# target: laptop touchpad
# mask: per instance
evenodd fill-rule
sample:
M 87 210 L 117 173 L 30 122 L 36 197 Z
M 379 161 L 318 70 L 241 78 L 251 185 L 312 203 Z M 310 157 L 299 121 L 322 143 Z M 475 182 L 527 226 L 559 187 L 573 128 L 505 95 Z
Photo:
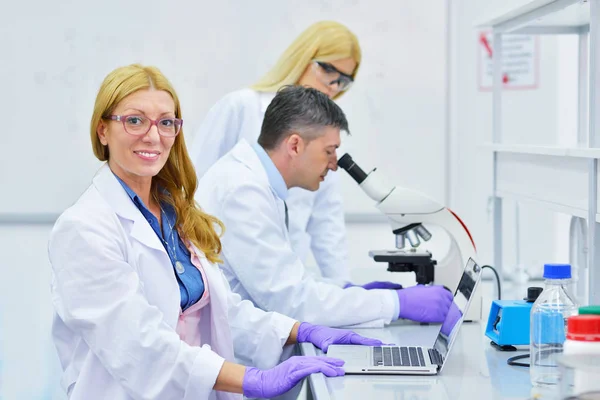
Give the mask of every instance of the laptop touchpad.
M 362 367 L 368 366 L 372 364 L 371 357 L 371 347 L 367 346 L 341 345 L 331 345 L 328 350 L 327 356 L 341 359 L 345 361 L 345 366 L 356 365 Z

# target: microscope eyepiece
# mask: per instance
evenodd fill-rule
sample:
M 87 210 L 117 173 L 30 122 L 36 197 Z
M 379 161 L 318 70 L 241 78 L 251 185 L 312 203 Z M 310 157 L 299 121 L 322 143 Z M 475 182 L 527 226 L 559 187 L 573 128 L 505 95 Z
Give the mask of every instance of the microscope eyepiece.
M 350 155 L 346 152 L 338 161 L 338 166 L 342 168 L 347 171 L 350 176 L 359 184 L 360 184 L 367 178 L 367 174 L 355 163 Z

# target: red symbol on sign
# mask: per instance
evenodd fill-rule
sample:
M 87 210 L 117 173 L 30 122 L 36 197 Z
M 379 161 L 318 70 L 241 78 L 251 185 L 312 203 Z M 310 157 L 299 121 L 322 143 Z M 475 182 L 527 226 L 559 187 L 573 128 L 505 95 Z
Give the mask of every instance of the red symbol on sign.
M 479 40 L 480 42 L 486 50 L 488 54 L 488 57 L 491 59 L 493 55 L 493 52 L 485 33 L 481 33 L 480 36 Z M 504 72 L 502 79 L 503 83 L 505 84 L 509 82 L 509 78 L 507 74 L 505 73 Z

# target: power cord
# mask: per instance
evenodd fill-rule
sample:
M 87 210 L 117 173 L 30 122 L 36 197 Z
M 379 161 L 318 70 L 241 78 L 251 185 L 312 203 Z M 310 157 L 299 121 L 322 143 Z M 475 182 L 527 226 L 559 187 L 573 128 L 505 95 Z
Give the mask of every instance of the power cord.
M 497 287 L 498 295 L 498 300 L 501 300 L 501 284 L 499 275 L 496 270 L 492 266 L 488 265 L 484 265 L 483 267 L 482 265 L 482 270 L 486 268 L 488 268 L 492 270 L 496 278 Z
M 508 359 L 507 360 L 507 364 L 513 366 L 527 367 L 529 368 L 530 367 L 530 363 L 524 363 L 516 362 L 516 360 L 518 360 L 526 358 L 530 358 L 530 353 L 526 353 L 528 354 L 525 354 L 514 356 Z M 551 349 L 547 350 L 543 350 L 539 353 L 541 357 L 542 356 L 546 356 L 552 354 L 558 353 L 562 353 L 562 349 Z
M 529 363 L 525 363 L 517 362 L 516 360 L 524 359 L 530 357 L 530 353 L 526 353 L 528 354 L 519 355 L 511 357 L 507 360 L 507 364 L 513 366 L 527 367 L 527 368 L 531 367 Z

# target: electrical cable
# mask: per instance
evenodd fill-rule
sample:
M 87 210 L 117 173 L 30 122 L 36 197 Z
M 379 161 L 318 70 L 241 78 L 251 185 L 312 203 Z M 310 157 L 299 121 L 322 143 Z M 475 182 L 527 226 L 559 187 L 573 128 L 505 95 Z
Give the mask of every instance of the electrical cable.
M 507 360 L 507 364 L 513 366 L 527 367 L 529 368 L 530 367 L 530 363 L 524 363 L 516 362 L 516 360 L 518 360 L 526 358 L 530 358 L 530 353 L 526 353 L 528 354 L 524 354 L 511 357 Z M 558 353 L 562 353 L 562 349 L 550 349 L 548 350 L 543 350 L 538 354 L 541 356 L 546 356 L 552 354 Z
M 498 300 L 501 300 L 501 284 L 499 275 L 496 270 L 492 266 L 488 265 L 484 265 L 483 267 L 482 265 L 482 270 L 486 268 L 488 268 L 492 270 L 496 278 L 497 287 L 498 293 Z
M 516 360 L 518 360 L 531 357 L 529 353 L 525 354 L 511 357 L 507 360 L 507 364 L 513 366 L 527 367 L 528 368 L 530 367 L 530 363 L 526 363 L 516 362 Z

